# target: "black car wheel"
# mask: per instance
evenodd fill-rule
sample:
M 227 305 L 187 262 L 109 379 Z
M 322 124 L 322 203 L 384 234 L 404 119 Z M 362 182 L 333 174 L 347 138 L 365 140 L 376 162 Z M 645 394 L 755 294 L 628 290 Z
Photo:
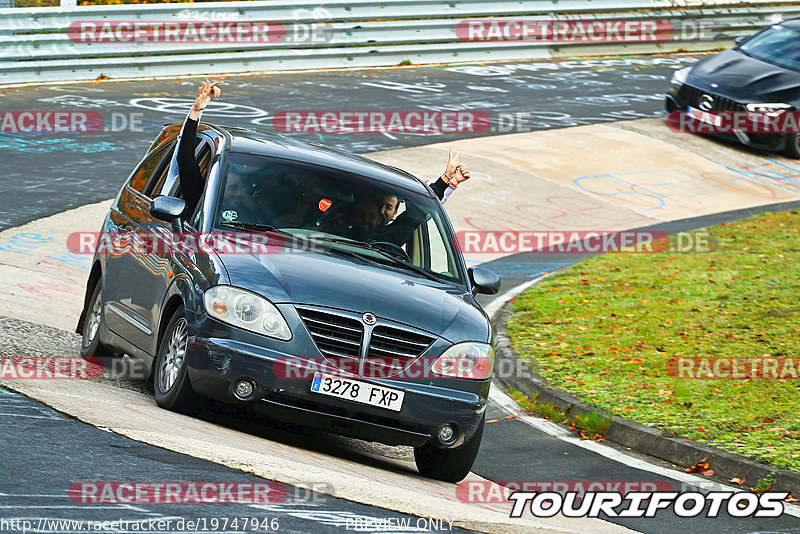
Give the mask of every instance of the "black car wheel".
M 103 319 L 102 308 L 102 294 L 100 280 L 96 284 L 87 308 L 83 327 L 81 349 L 80 353 L 82 357 L 89 358 L 110 358 L 114 356 L 113 352 L 101 343 L 99 334 Z
M 428 477 L 448 482 L 459 482 L 467 476 L 476 458 L 481 442 L 485 419 L 485 415 L 481 420 L 478 428 L 471 438 L 459 447 L 451 449 L 441 449 L 430 443 L 414 448 L 415 463 L 421 474 Z
M 800 134 L 788 134 L 786 138 L 785 154 L 790 157 L 796 159 L 800 159 Z
M 201 412 L 204 406 L 203 399 L 193 391 L 188 377 L 186 355 L 188 340 L 188 327 L 183 308 L 180 308 L 173 313 L 158 345 L 157 356 L 154 367 L 154 396 L 157 403 L 160 407 L 173 411 L 186 414 L 195 414 Z

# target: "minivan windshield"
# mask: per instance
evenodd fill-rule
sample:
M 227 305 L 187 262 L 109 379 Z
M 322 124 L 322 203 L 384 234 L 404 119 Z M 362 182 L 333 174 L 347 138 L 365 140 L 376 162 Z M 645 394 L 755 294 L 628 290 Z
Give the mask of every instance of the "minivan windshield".
M 281 158 L 232 152 L 227 159 L 213 220 L 214 228 L 221 231 L 246 230 L 276 232 L 350 255 L 357 255 L 367 261 L 416 272 L 434 280 L 463 283 L 459 260 L 452 246 L 454 238 L 445 221 L 441 206 L 436 199 L 404 188 L 392 186 L 341 170 Z
M 793 70 L 800 71 L 800 32 L 778 25 L 773 25 L 749 39 L 738 48 L 743 52 L 755 58 L 764 60 Z

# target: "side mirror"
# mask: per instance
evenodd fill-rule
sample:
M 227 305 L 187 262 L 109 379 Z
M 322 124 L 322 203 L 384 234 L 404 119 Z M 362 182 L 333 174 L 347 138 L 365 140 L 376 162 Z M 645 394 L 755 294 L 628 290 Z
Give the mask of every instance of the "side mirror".
M 501 283 L 499 276 L 494 272 L 484 268 L 478 267 L 473 267 L 468 269 L 468 273 L 475 293 L 479 293 L 492 295 L 498 293 Z
M 182 228 L 182 222 L 180 218 L 186 207 L 186 202 L 179 198 L 167 196 L 162 196 L 154 199 L 151 203 L 149 209 L 149 213 L 154 217 L 163 221 L 172 223 L 173 232 L 180 232 Z
M 745 36 L 740 36 L 736 38 L 735 39 L 734 41 L 737 46 L 742 44 L 748 38 Z

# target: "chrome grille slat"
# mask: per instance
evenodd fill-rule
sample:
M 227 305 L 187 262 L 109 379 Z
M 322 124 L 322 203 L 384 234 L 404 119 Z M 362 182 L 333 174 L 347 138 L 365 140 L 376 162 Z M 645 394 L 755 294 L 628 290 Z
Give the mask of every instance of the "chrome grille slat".
M 318 333 L 315 333 L 314 336 L 316 338 L 320 338 L 328 340 L 333 341 L 344 343 L 349 345 L 353 345 L 357 347 L 361 346 L 360 342 L 353 341 L 342 338 L 338 338 L 336 337 Z
M 406 344 L 417 346 L 423 348 L 423 349 L 428 347 L 430 343 L 425 343 L 403 340 L 402 342 Z M 373 341 L 375 338 L 388 340 L 390 342 L 395 342 L 398 340 L 395 338 L 393 338 L 379 334 L 373 333 L 372 337 Z
M 375 357 L 379 358 L 389 354 L 390 357 L 412 359 L 421 355 L 435 340 L 431 337 L 420 334 L 383 325 L 379 325 L 373 330 L 371 342 L 368 353 L 368 357 Z
M 325 355 L 337 358 L 344 358 L 354 360 L 358 360 L 359 358 L 358 356 L 354 356 L 342 354 L 328 349 L 324 349 L 320 348 L 320 351 Z
M 407 353 L 403 353 L 390 350 L 378 347 L 371 345 L 370 348 L 370 355 L 373 355 L 373 352 L 379 352 L 386 353 L 392 356 L 396 356 L 404 358 L 411 358 L 415 357 Z
M 297 310 L 305 326 L 322 355 L 335 359 L 359 360 L 361 356 L 362 346 L 364 342 L 364 330 L 362 324 L 358 319 L 337 313 L 308 308 L 298 307 Z M 411 361 L 422 355 L 435 341 L 434 337 L 392 326 L 378 324 L 372 331 L 365 364 L 369 367 L 377 367 L 400 371 Z
M 361 331 L 360 329 L 348 327 L 343 325 L 326 322 L 308 317 L 303 317 L 304 321 L 309 322 L 316 324 L 322 325 L 323 327 L 340 329 L 348 331 L 361 335 Z
M 314 342 L 323 355 L 335 358 L 360 359 L 363 338 L 363 330 L 359 322 L 354 319 L 331 313 L 301 308 L 296 308 Z

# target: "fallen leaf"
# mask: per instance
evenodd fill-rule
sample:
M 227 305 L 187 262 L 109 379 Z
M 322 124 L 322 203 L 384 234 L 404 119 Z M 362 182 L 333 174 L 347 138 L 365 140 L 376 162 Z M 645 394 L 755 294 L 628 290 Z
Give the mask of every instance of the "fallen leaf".
M 684 470 L 688 473 L 703 473 L 709 469 L 709 464 L 706 458 L 702 458 L 704 459 L 699 460 L 695 466 Z

